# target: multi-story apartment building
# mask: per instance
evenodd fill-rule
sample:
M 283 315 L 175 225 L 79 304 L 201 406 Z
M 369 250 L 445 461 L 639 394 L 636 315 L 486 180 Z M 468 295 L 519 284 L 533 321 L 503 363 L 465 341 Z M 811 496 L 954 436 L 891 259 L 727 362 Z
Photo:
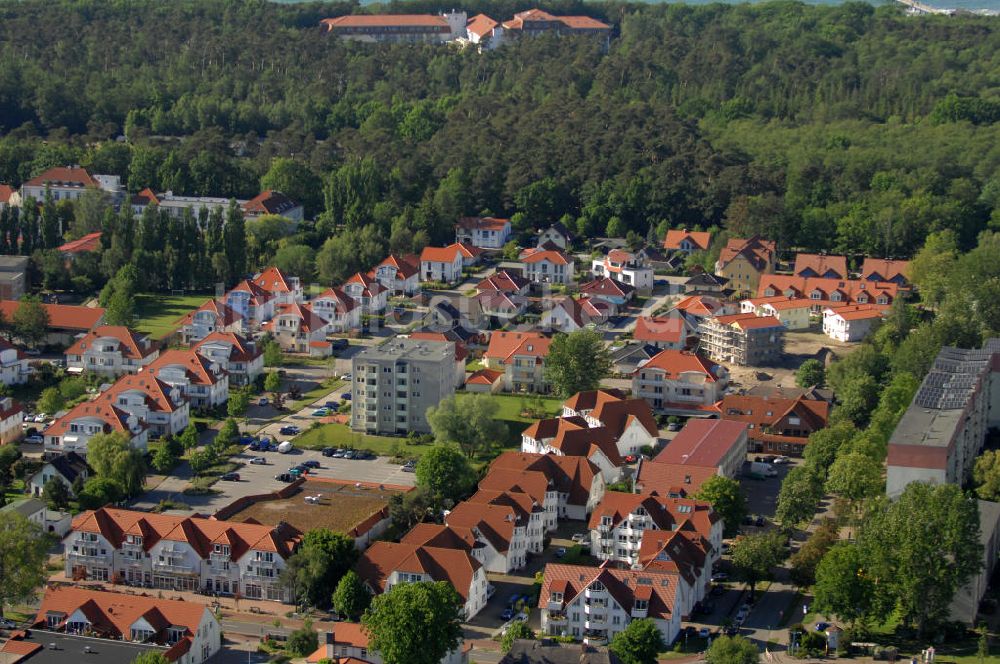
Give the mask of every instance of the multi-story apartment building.
M 254 382 L 264 369 L 262 351 L 258 349 L 254 343 L 235 333 L 214 332 L 203 339 L 193 348 L 198 354 L 217 364 L 228 374 L 230 385 L 246 385 Z
M 0 445 L 11 443 L 20 440 L 24 435 L 24 430 L 22 425 L 24 420 L 24 410 L 21 403 L 12 399 L 11 397 L 0 397 Z
M 121 193 L 120 180 L 113 176 L 92 175 L 85 169 L 77 166 L 51 168 L 36 176 L 24 182 L 21 187 L 21 201 L 32 198 L 41 203 L 45 198 L 47 190 L 55 201 L 70 200 L 77 200 L 87 188 L 98 189 L 103 189 L 112 194 Z
M 497 331 L 490 335 L 488 347 L 483 356 L 483 360 L 487 368 L 504 372 L 504 391 L 547 393 L 551 388 L 544 374 L 545 359 L 548 354 L 552 339 L 537 332 L 515 332 Z
M 136 375 L 127 375 L 120 378 L 97 399 L 114 405 L 114 407 L 133 416 L 148 429 L 150 434 L 154 437 L 179 434 L 189 424 L 190 406 L 181 387 L 171 385 L 147 372 Z
M 567 285 L 573 283 L 575 278 L 574 263 L 572 256 L 557 248 L 539 248 L 522 251 L 521 260 L 523 267 L 523 274 L 529 281 L 538 284 L 560 284 Z
M 786 328 L 781 321 L 772 316 L 761 316 L 752 313 L 708 318 L 699 323 L 699 349 L 713 360 L 743 366 L 755 366 L 777 362 L 784 352 L 784 336 Z
M 539 603 L 542 633 L 549 635 L 577 638 L 590 645 L 604 645 L 636 619 L 650 619 L 658 628 L 665 643 L 672 643 L 679 634 L 684 611 L 680 587 L 685 581 L 676 573 L 652 570 L 634 570 L 616 569 L 609 566 L 595 567 L 572 565 L 548 564 L 545 569 Z
M 605 491 L 605 483 L 599 468 L 586 458 L 575 456 L 559 456 L 548 454 L 537 454 L 509 451 L 501 454 L 491 463 L 489 471 L 480 484 L 480 488 L 504 491 L 511 489 L 502 485 L 506 482 L 516 475 L 507 475 L 502 483 L 491 480 L 494 475 L 499 477 L 506 471 L 512 471 L 516 474 L 534 471 L 541 473 L 545 479 L 543 499 L 539 502 L 547 508 L 552 504 L 549 493 L 554 492 L 557 501 L 555 517 L 584 521 L 602 498 Z
M 465 502 L 473 505 L 494 506 L 503 506 L 513 510 L 519 527 L 524 526 L 524 534 L 525 550 L 529 553 L 538 554 L 543 551 L 545 544 L 545 536 L 547 532 L 546 519 L 546 506 L 542 503 L 537 502 L 533 497 L 524 491 L 519 490 L 501 491 L 481 488 Z M 553 496 L 554 503 L 553 514 L 557 511 L 558 496 Z M 523 552 L 519 550 L 515 552 L 520 556 Z
M 198 342 L 214 332 L 233 332 L 241 334 L 246 332 L 244 318 L 222 301 L 214 299 L 210 299 L 197 309 L 183 317 L 179 322 L 182 343 L 190 345 Z
M 30 373 L 27 356 L 21 350 L 4 340 L 0 340 L 0 383 L 7 386 L 22 384 L 28 381 Z
M 962 485 L 969 479 L 976 458 L 983 446 L 989 429 L 1000 426 L 1000 338 L 987 339 L 982 349 L 971 350 L 946 347 L 941 350 L 913 399 L 890 438 L 888 449 L 887 494 L 891 497 L 899 495 L 910 482 L 919 481 L 937 484 L 948 483 Z
M 772 241 L 755 236 L 749 239 L 730 239 L 725 247 L 721 250 L 719 259 L 715 266 L 715 274 L 729 280 L 728 286 L 741 294 L 752 295 L 758 292 L 758 286 L 762 275 L 774 273 L 777 257 L 776 244 Z
M 122 326 L 111 326 L 103 325 L 89 331 L 81 337 L 65 351 L 68 373 L 95 372 L 111 376 L 117 376 L 128 373 L 135 374 L 155 360 L 159 354 L 159 347 L 147 337 Z
M 464 501 L 454 507 L 445 517 L 445 523 L 449 526 L 469 529 L 478 535 L 478 539 L 484 540 L 488 547 L 482 546 L 484 556 L 481 562 L 487 571 L 505 574 L 524 567 L 527 561 L 528 545 L 527 522 L 523 522 L 517 510 L 510 505 L 475 503 Z
M 763 317 L 772 317 L 778 320 L 788 331 L 808 328 L 811 321 L 810 317 L 812 305 L 810 300 L 796 297 L 787 297 L 783 295 L 779 295 L 772 297 L 765 297 L 742 300 L 740 304 L 742 314 L 753 314 Z
M 455 343 L 401 338 L 395 338 L 379 346 L 367 348 L 352 359 L 353 390 L 351 427 L 357 431 L 385 434 L 405 434 L 411 431 L 430 432 L 430 427 L 426 417 L 427 408 L 454 394 L 457 383 Z
M 253 282 L 273 295 L 276 301 L 274 305 L 279 306 L 283 304 L 290 305 L 303 302 L 304 298 L 302 285 L 298 276 L 288 275 L 278 268 L 272 265 L 253 278 Z
M 631 567 L 640 566 L 645 568 L 641 553 L 663 545 L 659 540 L 648 542 L 646 535 L 657 535 L 683 530 L 687 539 L 701 550 L 697 576 L 701 578 L 704 570 L 704 581 L 696 586 L 697 601 L 702 598 L 713 564 L 720 558 L 723 535 L 723 522 L 709 502 L 686 498 L 674 498 L 656 494 L 640 494 L 608 491 L 591 516 L 589 524 L 592 555 L 600 560 L 623 563 Z
M 342 287 L 343 291 L 352 298 L 361 306 L 362 313 L 371 314 L 378 314 L 385 311 L 387 305 L 389 290 L 372 276 L 359 272 L 348 279 Z
M 420 258 L 415 255 L 402 256 L 391 254 L 369 272 L 369 276 L 373 277 L 380 283 L 387 288 L 390 294 L 413 295 L 419 290 L 420 276 Z
M 749 428 L 750 451 L 764 451 L 776 454 L 802 455 L 811 433 L 827 427 L 830 405 L 826 400 L 807 398 L 806 394 L 791 398 L 735 394 L 725 396 L 718 405 L 721 419 L 746 423 Z
M 475 617 L 487 602 L 487 580 L 485 567 L 468 552 L 461 549 L 377 541 L 363 553 L 357 565 L 357 572 L 372 594 L 384 593 L 399 583 L 430 581 L 446 581 L 453 586 L 462 599 L 462 618 L 467 621 Z
M 823 310 L 823 332 L 832 339 L 843 342 L 854 342 L 863 340 L 888 314 L 891 310 L 891 305 L 866 304 L 828 307 Z
M 258 326 L 270 320 L 274 313 L 277 298 L 269 291 L 251 280 L 243 280 L 227 293 L 224 297 L 226 305 L 237 313 L 245 320 L 248 327 Z
M 848 278 L 847 261 L 846 256 L 836 255 L 797 253 L 795 259 L 793 274 L 798 277 L 811 278 L 817 277 L 822 278 L 843 280 Z
M 637 398 L 625 398 L 624 394 L 618 390 L 601 389 L 576 393 L 563 403 L 562 417 L 582 417 L 590 427 L 606 429 L 611 435 L 621 456 L 638 455 L 644 447 L 657 447 L 659 431 L 652 409 L 647 401 Z
M 812 313 L 819 314 L 824 308 L 850 305 L 867 304 L 890 305 L 898 295 L 899 287 L 895 282 L 879 282 L 863 280 L 849 280 L 827 279 L 815 277 L 809 278 L 787 275 L 768 274 L 761 277 L 757 293 L 757 297 L 771 297 L 783 295 L 789 298 L 808 299 Z
M 262 329 L 269 333 L 284 351 L 302 353 L 309 353 L 314 348 L 325 348 L 327 355 L 330 347 L 326 340 L 327 333 L 331 331 L 330 326 L 326 319 L 316 314 L 310 305 L 294 303 L 288 304 L 283 303 L 276 306 L 273 318 L 262 325 Z
M 81 513 L 73 520 L 71 533 L 63 539 L 66 577 L 118 583 L 122 582 L 170 590 L 199 590 L 256 599 L 291 601 L 292 597 L 279 581 L 280 574 L 301 540 L 302 533 L 284 522 L 275 527 L 254 523 L 231 522 L 195 516 L 187 517 L 110 508 Z
M 218 363 L 209 359 L 193 350 L 180 350 L 172 349 L 162 353 L 159 358 L 146 368 L 145 372 L 157 378 L 168 385 L 179 388 L 182 395 L 188 399 L 191 407 L 198 408 L 212 408 L 225 404 L 229 397 L 229 375 Z
M 633 336 L 635 340 L 663 349 L 682 350 L 689 346 L 693 331 L 692 326 L 688 319 L 676 312 L 672 312 L 665 316 L 637 316 Z
M 863 280 L 877 282 L 890 282 L 902 287 L 909 286 L 909 261 L 887 259 L 865 258 L 862 267 L 861 276 Z
M 443 15 L 421 14 L 366 14 L 348 15 L 324 19 L 321 22 L 326 34 L 345 40 L 365 42 L 414 43 L 443 43 L 465 34 L 467 13 L 454 11 Z
M 512 226 L 509 219 L 503 219 L 491 217 L 464 217 L 455 225 L 456 243 L 464 243 L 482 249 L 490 249 L 495 250 L 502 249 L 512 232 Z
M 634 288 L 642 294 L 647 294 L 652 291 L 654 278 L 654 269 L 645 263 L 630 252 L 618 249 L 612 249 L 605 257 L 593 259 L 591 268 L 595 278 L 609 277 Z
M 158 652 L 173 664 L 195 664 L 207 661 L 221 650 L 222 629 L 213 611 L 204 604 L 65 586 L 46 588 L 37 613 L 31 625 L 31 634 L 17 637 L 37 640 L 27 652 L 61 650 L 64 654 L 45 661 L 58 661 L 98 659 L 105 662 L 126 661 L 144 651 Z M 132 650 L 122 647 L 122 641 L 143 645 Z
M 647 362 L 641 362 L 632 377 L 632 394 L 646 400 L 655 411 L 675 410 L 686 411 L 702 409 L 717 402 L 728 383 L 728 373 L 725 368 L 698 354 L 675 350 L 663 350 Z
M 688 474 L 689 469 L 710 469 L 712 474 L 734 479 L 740 475 L 748 453 L 748 423 L 739 421 L 691 418 L 677 435 L 651 460 L 642 464 L 641 471 L 651 466 L 671 467 L 677 477 Z M 664 487 L 646 485 L 645 490 L 665 494 Z M 677 486 L 690 487 L 690 482 L 678 482 Z M 695 492 L 695 488 L 685 489 L 689 493 Z
M 312 300 L 310 305 L 314 313 L 325 319 L 329 326 L 330 332 L 344 332 L 359 328 L 361 324 L 361 305 L 339 288 L 330 288 Z
M 254 219 L 266 215 L 275 215 L 282 216 L 291 221 L 297 223 L 304 220 L 304 210 L 302 205 L 294 201 L 280 191 L 265 190 L 253 198 L 245 202 L 241 206 L 244 216 L 249 219 Z
M 119 432 L 129 438 L 132 447 L 142 450 L 146 449 L 148 434 L 147 428 L 135 415 L 116 406 L 104 398 L 93 401 L 86 401 L 74 407 L 53 422 L 43 433 L 45 451 L 54 453 L 73 452 L 85 457 L 89 439 L 98 434 Z
M 523 452 L 583 457 L 589 460 L 599 468 L 606 483 L 613 483 L 621 479 L 624 462 L 610 431 L 602 427 L 591 428 L 583 417 L 576 416 L 569 417 L 547 418 L 535 422 L 522 432 L 522 443 L 521 448 Z

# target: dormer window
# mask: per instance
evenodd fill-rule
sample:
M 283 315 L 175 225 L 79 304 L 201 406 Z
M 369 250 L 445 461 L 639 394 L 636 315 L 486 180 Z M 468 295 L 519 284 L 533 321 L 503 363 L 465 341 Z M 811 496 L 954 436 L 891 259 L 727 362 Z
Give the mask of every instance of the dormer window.
M 550 595 L 550 601 L 560 603 L 563 601 L 563 592 L 552 592 Z
M 648 600 L 636 599 L 634 605 L 634 610 L 639 611 L 644 611 L 648 609 Z
M 184 626 L 172 626 L 168 628 L 167 635 L 167 642 L 172 645 L 183 639 L 187 630 Z

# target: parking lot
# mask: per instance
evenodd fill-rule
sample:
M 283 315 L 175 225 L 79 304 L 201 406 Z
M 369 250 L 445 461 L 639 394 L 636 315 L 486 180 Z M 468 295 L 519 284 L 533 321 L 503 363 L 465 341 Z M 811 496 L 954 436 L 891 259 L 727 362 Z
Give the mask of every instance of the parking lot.
M 215 488 L 225 489 L 225 484 L 252 484 L 256 493 L 276 490 L 286 483 L 273 479 L 276 474 L 287 472 L 290 468 L 309 460 L 314 460 L 320 462 L 320 468 L 311 470 L 309 474 L 310 478 L 395 485 L 400 486 L 413 486 L 415 482 L 415 475 L 401 470 L 400 464 L 391 462 L 389 457 L 380 457 L 370 460 L 352 460 L 324 457 L 319 451 L 294 449 L 285 455 L 277 452 L 254 452 L 246 451 L 232 460 L 246 464 L 238 471 L 241 477 L 240 482 L 219 482 Z M 266 465 L 256 465 L 248 463 L 251 457 L 263 457 L 266 461 Z

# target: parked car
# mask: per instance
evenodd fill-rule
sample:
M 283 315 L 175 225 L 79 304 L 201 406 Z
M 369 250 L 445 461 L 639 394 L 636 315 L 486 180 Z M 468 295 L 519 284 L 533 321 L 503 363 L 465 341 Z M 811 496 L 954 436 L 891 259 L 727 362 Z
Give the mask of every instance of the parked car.
M 291 473 L 282 473 L 275 475 L 274 479 L 278 481 L 285 482 L 292 482 L 294 478 Z
M 303 471 L 297 468 L 291 468 L 286 474 L 294 478 L 298 478 L 304 474 Z
M 698 636 L 705 639 L 709 638 L 711 634 L 711 629 L 707 627 L 703 627 L 698 631 Z
M 224 473 L 220 478 L 221 480 L 228 481 L 240 481 L 240 475 L 237 473 Z
M 571 541 L 577 543 L 581 543 L 586 542 L 589 538 L 589 533 L 577 533 L 571 536 Z
M 269 401 L 267 397 L 261 397 L 258 402 L 259 407 L 260 406 L 265 406 L 269 405 Z
M 248 446 L 256 441 L 256 437 L 249 435 L 242 435 L 238 440 L 238 445 Z
M 353 450 L 345 450 L 344 454 L 343 454 L 342 458 L 347 459 L 354 459 L 356 456 L 356 452 Z
M 260 445 L 259 441 L 253 441 L 255 442 L 251 442 L 248 446 L 248 450 L 251 451 L 260 451 Z
M 325 447 L 321 452 L 324 457 L 333 457 L 338 450 L 332 447 Z
M 372 460 L 377 458 L 377 455 L 369 451 L 356 451 L 355 454 L 355 459 L 364 460 Z
M 292 451 L 293 447 L 292 443 L 289 441 L 285 441 L 276 446 L 278 452 L 282 454 L 286 454 Z
M 624 461 L 628 463 L 632 463 L 636 462 L 637 458 L 636 455 L 628 455 L 624 457 Z
M 730 578 L 726 572 L 716 572 L 711 576 L 711 581 L 716 583 L 721 582 L 725 582 Z
M 512 607 L 508 606 L 509 607 L 505 608 L 501 615 L 502 620 L 507 621 L 513 619 L 514 611 Z
M 40 413 L 34 416 L 33 421 L 37 423 L 44 423 L 48 418 L 48 413 Z
M 267 461 L 265 457 L 254 457 L 250 459 L 249 463 L 253 465 L 267 465 Z
M 347 339 L 342 338 L 338 338 L 330 341 L 331 348 L 334 350 L 341 350 L 345 349 L 349 347 L 349 343 Z
M 37 444 L 43 444 L 44 440 L 43 436 L 38 434 L 34 434 L 28 436 L 24 439 L 26 443 Z
M 322 407 L 317 409 L 312 412 L 312 416 L 317 417 L 325 417 L 329 415 L 329 411 L 326 407 Z
M 343 458 L 345 454 L 346 454 L 348 450 L 340 449 L 336 449 L 334 453 L 331 456 L 334 458 Z
M 404 472 L 415 472 L 416 462 L 411 460 L 405 463 L 400 469 Z
M 304 461 L 301 465 L 302 465 L 310 469 L 316 469 L 321 467 L 321 463 L 317 460 L 312 459 Z
M 774 464 L 786 464 L 790 463 L 790 459 L 785 456 L 776 456 L 773 461 Z
M 671 432 L 675 432 L 679 431 L 683 427 L 678 423 L 669 423 L 667 426 L 667 430 Z
M 282 435 L 298 435 L 301 431 L 299 427 L 294 425 L 287 425 L 282 427 L 279 431 Z
M 341 375 L 340 378 L 345 381 L 351 381 L 352 379 L 352 373 L 348 372 Z
M 5 618 L 0 618 L 0 628 L 5 629 L 15 629 L 17 626 L 15 622 L 9 619 Z
M 343 399 L 348 401 L 352 399 L 352 394 L 351 392 L 347 392 L 343 394 Z
M 331 411 L 336 411 L 339 407 L 339 403 L 334 401 L 329 401 L 325 402 L 324 406 Z
M 567 553 L 567 549 L 564 547 L 560 547 L 556 550 L 555 554 L 557 558 L 561 558 L 565 556 Z
M 815 631 L 822 632 L 826 630 L 830 627 L 830 623 L 821 621 L 816 623 L 814 627 Z

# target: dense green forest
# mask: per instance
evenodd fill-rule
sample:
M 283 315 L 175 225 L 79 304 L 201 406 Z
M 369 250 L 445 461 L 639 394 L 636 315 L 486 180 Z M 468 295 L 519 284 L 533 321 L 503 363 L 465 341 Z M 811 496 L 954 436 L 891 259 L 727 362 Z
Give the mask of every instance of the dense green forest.
M 252 249 L 250 259 L 266 260 L 279 246 L 300 243 L 318 252 L 331 235 L 318 275 L 331 279 L 387 249 L 447 239 L 456 216 L 477 213 L 511 214 L 522 231 L 562 218 L 586 235 L 661 235 L 668 226 L 718 226 L 734 234 L 763 233 L 783 247 L 910 257 L 932 231 L 953 230 L 961 248 L 973 247 L 980 232 L 1000 225 L 1000 21 L 978 17 L 908 17 L 896 8 L 855 3 L 822 7 L 789 2 L 736 6 L 701 6 L 555 2 L 544 6 L 555 13 L 590 13 L 617 26 L 609 49 L 589 38 L 529 38 L 486 53 L 435 45 L 357 45 L 324 37 L 319 19 L 362 9 L 348 3 L 280 5 L 257 0 L 62 0 L 29 0 L 0 4 L 0 182 L 18 183 L 49 166 L 78 162 L 96 172 L 120 174 L 133 192 L 145 187 L 197 195 L 250 197 L 265 183 L 302 200 L 317 224 L 299 235 Z M 503 18 L 530 5 L 480 0 L 457 6 Z M 80 223 L 65 210 L 70 237 L 94 226 L 92 209 Z M 364 11 L 435 11 L 436 4 L 415 2 Z

